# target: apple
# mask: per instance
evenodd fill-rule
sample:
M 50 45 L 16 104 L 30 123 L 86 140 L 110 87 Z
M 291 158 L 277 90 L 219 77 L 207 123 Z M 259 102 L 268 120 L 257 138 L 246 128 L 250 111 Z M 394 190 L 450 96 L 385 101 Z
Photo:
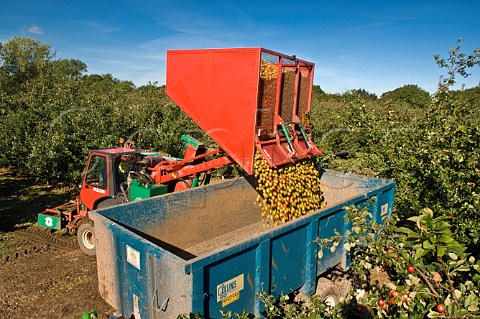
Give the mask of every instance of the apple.
M 390 297 L 389 299 L 389 303 L 392 305 L 396 305 L 397 303 L 397 301 L 393 298 L 395 297 Z
M 437 312 L 441 313 L 445 313 L 446 310 L 443 304 L 438 304 L 436 307 Z

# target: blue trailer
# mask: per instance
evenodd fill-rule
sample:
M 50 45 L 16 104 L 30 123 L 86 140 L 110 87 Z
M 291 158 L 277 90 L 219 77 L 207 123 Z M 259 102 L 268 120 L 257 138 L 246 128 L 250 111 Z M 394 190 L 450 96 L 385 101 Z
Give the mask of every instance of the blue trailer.
M 95 224 L 99 290 L 103 298 L 125 317 L 138 319 L 175 318 L 180 314 L 198 313 L 207 318 L 221 318 L 220 309 L 239 313 L 245 310 L 260 316 L 264 305 L 254 297 L 260 290 L 275 295 L 287 294 L 298 290 L 308 295 L 315 292 L 318 279 L 329 269 L 336 266 L 348 267 L 348 253 L 342 246 L 333 253 L 325 248 L 322 259 L 318 259 L 319 245 L 314 242 L 317 238 L 327 238 L 334 235 L 334 230 L 344 233 L 349 226 L 345 223 L 346 207 L 352 205 L 368 207 L 377 223 L 392 212 L 395 186 L 394 181 L 326 170 L 321 172 L 321 182 L 327 206 L 315 212 L 277 227 L 261 228 L 260 209 L 256 201 L 255 181 L 253 177 L 239 178 L 181 192 L 174 193 L 91 212 L 91 218 Z

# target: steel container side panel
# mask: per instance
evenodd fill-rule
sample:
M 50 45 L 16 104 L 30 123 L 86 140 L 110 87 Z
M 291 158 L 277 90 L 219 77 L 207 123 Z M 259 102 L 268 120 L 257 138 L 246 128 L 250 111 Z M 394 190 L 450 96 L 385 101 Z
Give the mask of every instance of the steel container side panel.
M 166 194 L 142 200 L 119 205 L 99 210 L 97 210 L 100 214 L 117 222 L 139 231 L 148 233 L 149 229 L 156 225 L 168 223 L 168 219 L 177 218 L 181 215 L 188 219 L 190 210 L 205 207 L 209 194 L 218 192 L 222 194 L 222 189 L 232 190 L 231 192 L 239 191 L 239 180 L 230 180 L 222 183 L 212 184 L 184 191 L 171 193 Z
M 378 223 L 382 223 L 384 218 L 387 216 L 391 216 L 392 210 L 393 210 L 394 198 L 394 193 L 395 189 L 393 186 L 392 188 L 384 190 L 377 195 L 377 214 L 375 220 Z
M 155 197 L 114 206 L 103 209 L 96 210 L 97 213 L 108 218 L 113 220 L 118 223 L 134 228 L 137 230 L 142 231 L 146 229 L 149 225 L 164 222 L 168 215 L 168 206 L 173 194 L 177 193 L 169 193 L 171 194 L 162 195 Z M 175 196 L 173 200 L 177 200 Z
M 191 276 L 184 273 L 184 261 L 167 251 L 135 234 L 123 227 L 93 211 L 91 215 L 94 221 L 97 241 L 97 266 L 99 285 L 99 289 L 103 298 L 126 317 L 133 315 L 137 318 L 175 318 L 182 313 L 189 313 L 191 309 Z
M 260 49 L 256 48 L 242 49 L 176 50 L 167 51 L 167 68 L 166 93 L 229 155 L 251 175 L 253 172 L 253 160 L 255 128 L 260 59 Z
M 354 206 L 360 209 L 367 207 L 374 217 L 376 213 L 376 198 L 374 194 L 370 194 L 370 197 L 363 193 L 363 196 L 359 196 L 345 203 L 345 205 L 338 205 L 338 211 L 326 218 L 321 220 L 319 224 L 319 238 L 329 238 L 335 235 L 336 230 L 340 235 L 345 235 L 347 230 L 351 230 L 351 224 L 346 222 L 347 213 L 347 207 Z M 322 249 L 322 257 L 317 259 L 317 275 L 320 275 L 330 268 L 339 265 L 344 269 L 348 268 L 350 262 L 348 253 L 344 248 L 345 241 L 341 240 L 338 245 L 333 249 L 331 245 Z
M 324 217 L 319 219 L 318 230 L 318 237 L 323 239 L 325 238 L 329 238 L 335 235 L 335 229 L 339 231 L 339 233 L 344 234 L 345 224 L 345 217 L 347 213 L 341 206 L 334 211 Z M 322 249 L 323 258 L 318 258 L 318 251 L 315 257 L 317 267 L 316 276 L 320 275 L 330 268 L 334 267 L 342 262 L 343 258 L 344 260 L 345 252 L 341 245 L 333 252 L 328 248 Z M 317 248 L 320 250 L 320 247 Z
M 95 211 L 89 212 L 89 216 L 94 222 L 95 227 L 96 253 L 97 275 L 99 292 L 103 299 L 110 305 L 117 310 L 121 310 L 120 286 L 120 282 L 118 279 L 119 271 L 116 267 L 116 254 L 113 236 L 107 224 L 112 223 L 112 222 Z
M 231 310 L 229 311 L 240 313 L 245 310 L 251 313 L 255 313 L 255 294 L 257 290 L 256 284 L 257 262 L 255 247 L 251 247 L 238 254 L 234 254 L 211 264 L 203 269 L 204 283 L 203 290 L 197 291 L 194 285 L 194 295 L 201 295 L 205 292 L 209 297 L 205 300 L 204 307 L 199 309 L 194 309 L 194 311 L 200 311 L 207 318 L 217 318 L 221 317 L 220 311 Z
M 365 192 L 362 196 L 358 196 L 346 202 L 342 207 L 347 207 L 354 206 L 360 209 L 366 208 L 372 215 L 371 220 L 383 225 L 384 218 L 390 216 L 392 212 L 395 187 L 395 183 L 390 180 L 383 180 L 379 186 L 372 190 Z M 350 262 L 348 252 L 343 248 L 344 242 L 342 240 L 333 253 L 328 246 L 322 250 L 323 257 L 317 260 L 317 275 L 322 274 L 325 270 L 338 264 L 339 262 L 343 269 L 348 267 Z M 341 234 L 345 234 L 346 230 L 352 231 L 352 224 L 344 222 L 347 215 L 347 210 L 342 208 L 342 212 L 331 216 L 335 221 L 333 224 L 328 220 L 321 221 L 319 225 L 319 238 L 329 238 L 334 235 L 336 230 Z
M 272 239 L 271 266 L 271 285 L 270 292 L 275 295 L 284 295 L 289 293 L 294 289 L 301 287 L 305 282 L 306 262 L 306 255 L 308 246 L 313 243 L 307 242 L 307 223 L 287 232 L 286 232 Z
M 149 268 L 150 268 L 149 261 L 145 248 L 138 239 L 129 236 L 115 227 L 110 228 L 114 234 L 116 241 L 116 250 L 117 254 L 116 259 L 118 269 L 121 269 L 119 279 L 121 283 L 120 287 L 122 302 L 122 306 L 121 311 L 124 316 L 129 317 L 133 314 L 135 318 L 140 317 L 146 318 L 149 314 L 150 307 L 149 302 L 151 291 L 150 280 L 148 277 L 150 273 Z
M 132 315 L 136 318 L 174 318 L 183 313 L 191 313 L 191 277 L 183 272 L 183 264 L 139 237 L 123 230 L 118 226 L 114 226 L 111 230 L 117 234 L 117 266 L 121 271 L 121 288 L 123 301 L 122 313 L 128 317 Z
M 354 198 L 360 195 L 364 195 L 373 190 L 393 182 L 392 181 L 375 178 L 371 178 L 348 173 L 344 173 L 335 171 L 326 170 L 321 172 L 321 186 L 324 193 L 327 206 L 333 206 L 337 203 L 343 201 Z

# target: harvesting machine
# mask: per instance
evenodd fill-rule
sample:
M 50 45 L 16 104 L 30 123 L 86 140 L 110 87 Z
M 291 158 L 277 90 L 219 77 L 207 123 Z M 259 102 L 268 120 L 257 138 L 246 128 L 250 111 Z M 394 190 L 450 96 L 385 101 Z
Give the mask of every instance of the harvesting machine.
M 162 194 L 196 187 L 201 184 L 208 184 L 212 171 L 235 162 L 249 175 L 253 174 L 254 155 L 256 150 L 265 158 L 270 166 L 274 167 L 322 154 L 311 139 L 310 128 L 311 97 L 314 71 L 314 64 L 297 58 L 261 48 L 242 48 L 234 49 L 167 50 L 166 94 L 218 144 L 219 149 L 209 149 L 195 139 L 187 135 L 182 136 L 185 146 L 184 158 L 174 158 L 161 153 L 139 150 L 130 141 L 118 147 L 91 151 L 88 160 L 79 195 L 71 202 L 39 213 L 38 221 L 41 226 L 57 229 L 64 227 L 76 232 L 80 247 L 86 254 L 95 255 L 95 246 L 93 222 L 87 217 L 89 211 Z

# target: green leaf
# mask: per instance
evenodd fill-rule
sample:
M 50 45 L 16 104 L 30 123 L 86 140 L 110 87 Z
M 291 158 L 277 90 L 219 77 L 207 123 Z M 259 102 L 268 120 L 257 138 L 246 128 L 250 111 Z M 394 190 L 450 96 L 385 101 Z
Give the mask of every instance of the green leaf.
M 420 247 L 416 250 L 415 254 L 416 258 L 420 259 L 421 258 L 428 253 L 427 252 L 427 251 Z
M 433 230 L 436 231 L 442 231 L 450 228 L 450 224 L 449 223 L 444 221 L 439 221 L 441 222 L 434 223 L 433 226 Z
M 437 245 L 437 256 L 440 257 L 444 256 L 445 252 L 445 248 L 444 247 L 439 245 L 438 247 Z
M 418 216 L 412 216 L 414 217 L 410 217 L 406 220 L 408 220 L 412 221 L 416 223 L 420 220 L 420 217 Z
M 468 314 L 468 311 L 465 309 L 459 309 L 455 310 L 453 314 L 456 316 L 461 317 L 459 316 L 464 316 Z
M 454 240 L 451 235 L 450 233 L 444 233 L 441 235 L 436 239 L 440 242 L 447 243 L 453 242 Z
M 470 306 L 478 307 L 479 300 L 477 296 L 475 294 L 471 293 L 465 300 L 465 307 L 468 308 Z
M 426 214 L 421 216 L 420 221 L 421 221 L 421 225 L 425 230 L 434 228 L 433 227 L 433 212 L 429 209 L 428 209 L 431 214 L 429 213 Z M 426 225 L 426 229 L 425 227 Z
M 434 244 L 433 246 L 429 240 L 425 240 L 422 245 L 424 249 L 429 250 L 433 248 L 434 248 Z
M 452 218 L 449 216 L 441 215 L 443 216 L 441 216 L 434 218 L 434 222 L 438 222 L 444 220 L 448 220 Z
M 420 218 L 420 216 L 413 216 L 415 217 L 411 217 L 406 220 L 409 220 L 415 222 L 417 226 L 417 228 L 421 229 Z
M 419 234 L 418 234 L 412 230 L 408 228 L 404 227 L 400 227 L 395 229 L 396 232 L 404 233 L 409 237 L 414 238 L 418 238 L 419 236 Z
M 462 254 L 464 250 L 464 248 L 457 243 L 457 245 L 447 245 L 448 249 L 458 255 Z
M 463 272 L 466 272 L 470 271 L 470 267 L 466 265 L 462 265 L 462 266 L 457 267 L 455 270 Z
M 430 310 L 427 316 L 429 318 L 435 318 L 443 316 L 442 314 L 435 312 Z

